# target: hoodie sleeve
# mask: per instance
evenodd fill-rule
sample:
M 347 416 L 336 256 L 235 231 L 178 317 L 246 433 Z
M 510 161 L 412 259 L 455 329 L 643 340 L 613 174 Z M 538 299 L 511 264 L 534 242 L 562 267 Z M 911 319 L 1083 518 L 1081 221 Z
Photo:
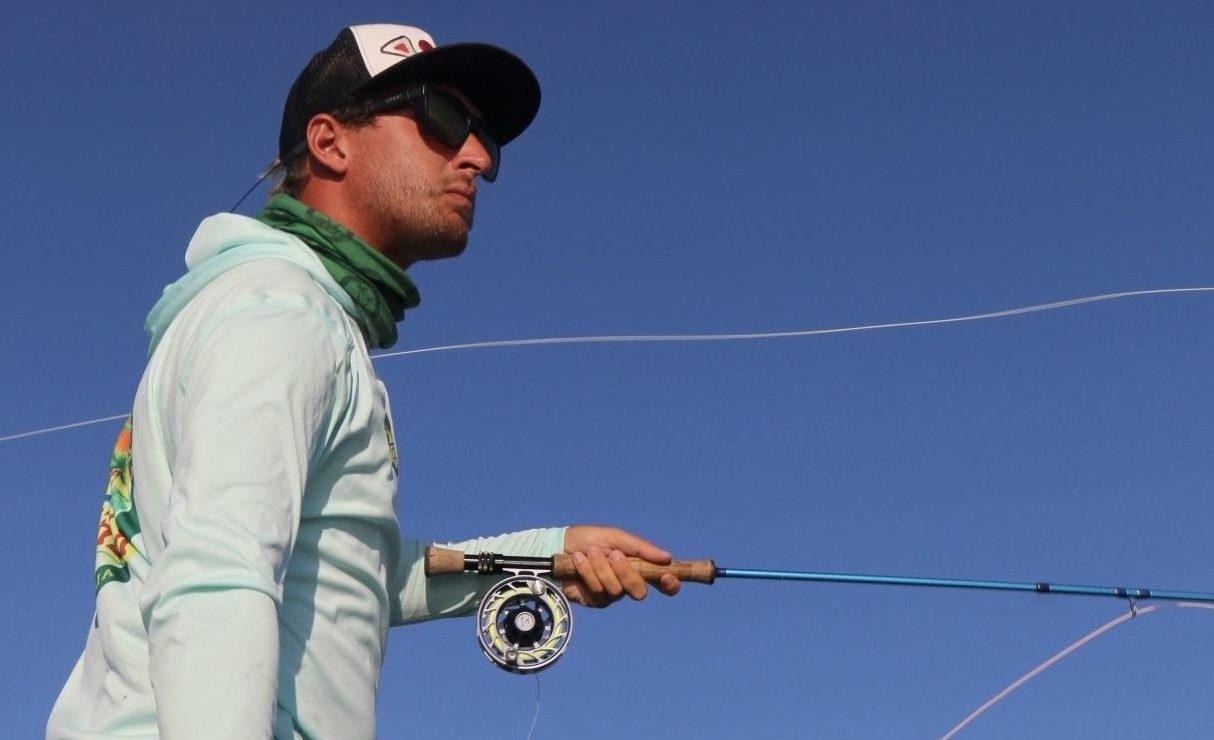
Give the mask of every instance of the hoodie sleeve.
M 277 614 L 287 563 L 294 545 L 308 470 L 326 438 L 334 408 L 347 388 L 348 356 L 329 315 L 302 297 L 276 293 L 250 296 L 235 306 L 210 301 L 214 314 L 195 324 L 174 350 L 182 354 L 172 381 L 174 402 L 158 412 L 156 420 L 173 440 L 171 485 L 165 517 L 163 549 L 150 568 L 140 607 L 149 642 L 149 667 L 161 736 L 176 739 L 229 737 L 270 738 L 276 709 L 279 642 Z
M 401 561 L 396 571 L 391 618 L 393 626 L 447 617 L 468 615 L 475 612 L 480 600 L 497 579 L 473 574 L 447 575 L 431 578 L 424 574 L 424 552 L 430 542 L 406 538 L 403 544 Z M 514 533 L 454 542 L 436 543 L 442 547 L 468 552 L 495 552 L 516 555 L 547 557 L 564 551 L 565 527 L 527 530 Z

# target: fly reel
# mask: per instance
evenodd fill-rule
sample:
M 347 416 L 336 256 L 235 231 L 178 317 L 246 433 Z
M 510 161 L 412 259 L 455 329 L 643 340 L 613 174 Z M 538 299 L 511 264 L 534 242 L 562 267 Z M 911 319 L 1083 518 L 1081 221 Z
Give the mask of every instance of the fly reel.
M 467 553 L 431 545 L 425 551 L 424 570 L 427 577 L 461 573 L 475 573 L 480 575 L 509 574 L 485 593 L 477 612 L 477 637 L 483 652 L 491 662 L 512 673 L 533 673 L 549 666 L 565 652 L 571 635 L 571 608 L 568 599 L 552 579 L 565 580 L 577 578 L 576 568 L 570 555 L 561 553 L 550 557 L 503 555 L 489 552 Z M 664 574 L 669 573 L 685 581 L 712 583 L 718 571 L 712 561 L 679 561 L 666 565 L 657 565 L 630 557 L 632 567 L 647 581 L 658 584 Z
M 535 574 L 518 573 L 505 578 L 493 586 L 482 599 L 477 614 L 477 635 L 482 651 L 491 662 L 512 673 L 530 673 L 540 671 L 555 662 L 566 650 L 571 634 L 571 609 L 569 601 L 554 583 Z

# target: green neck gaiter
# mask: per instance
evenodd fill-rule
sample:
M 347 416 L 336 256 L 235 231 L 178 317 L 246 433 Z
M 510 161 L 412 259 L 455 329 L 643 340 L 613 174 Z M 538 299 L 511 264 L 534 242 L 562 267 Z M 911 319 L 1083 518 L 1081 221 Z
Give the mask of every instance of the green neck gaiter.
M 420 302 L 419 292 L 403 270 L 385 256 L 329 217 L 289 196 L 281 193 L 271 197 L 256 218 L 266 224 L 297 237 L 311 247 L 332 277 L 363 311 L 364 317 L 357 317 L 365 333 L 381 348 L 391 347 L 398 338 L 396 324 L 403 319 L 405 309 L 415 308 Z

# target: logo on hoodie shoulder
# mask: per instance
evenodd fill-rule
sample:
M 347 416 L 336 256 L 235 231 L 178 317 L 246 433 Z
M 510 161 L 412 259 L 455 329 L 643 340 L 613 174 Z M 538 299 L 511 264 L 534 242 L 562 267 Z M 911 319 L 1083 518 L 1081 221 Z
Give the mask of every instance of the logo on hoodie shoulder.
M 391 467 L 394 476 L 398 474 L 399 460 L 398 451 L 395 443 L 393 430 L 391 425 L 391 421 L 389 416 L 385 413 L 384 422 L 384 430 L 388 445 Z

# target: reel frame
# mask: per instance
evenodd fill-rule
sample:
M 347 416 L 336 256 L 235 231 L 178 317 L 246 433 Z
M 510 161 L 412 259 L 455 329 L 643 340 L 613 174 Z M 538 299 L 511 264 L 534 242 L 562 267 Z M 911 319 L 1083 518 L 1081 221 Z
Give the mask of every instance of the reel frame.
M 519 674 L 534 673 L 549 667 L 564 654 L 572 634 L 572 611 L 569 601 L 555 583 L 537 572 L 513 572 L 493 586 L 482 599 L 477 612 L 476 627 L 478 644 L 489 661 L 506 671 Z

